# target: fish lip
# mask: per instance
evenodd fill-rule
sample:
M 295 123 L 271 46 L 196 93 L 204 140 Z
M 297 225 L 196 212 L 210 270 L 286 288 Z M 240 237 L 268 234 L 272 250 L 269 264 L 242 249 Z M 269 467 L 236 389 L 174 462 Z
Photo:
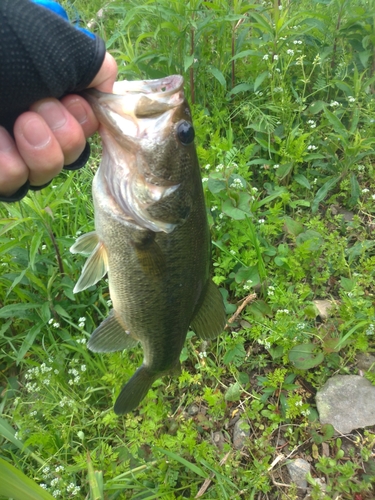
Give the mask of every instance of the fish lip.
M 139 81 L 121 81 L 115 82 L 114 86 L 113 93 L 117 95 L 123 95 L 129 93 L 133 93 L 154 94 L 155 98 L 165 97 L 165 96 L 169 97 L 182 89 L 184 81 L 182 75 L 171 75 L 163 78 Z

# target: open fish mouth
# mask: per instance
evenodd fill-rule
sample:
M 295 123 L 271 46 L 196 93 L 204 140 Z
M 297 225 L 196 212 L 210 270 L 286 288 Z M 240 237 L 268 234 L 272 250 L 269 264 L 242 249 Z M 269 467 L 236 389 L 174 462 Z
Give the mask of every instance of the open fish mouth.
M 150 134 L 150 123 L 147 118 L 155 120 L 151 130 L 156 134 L 164 129 L 171 117 L 172 111 L 184 102 L 183 77 L 179 75 L 173 75 L 161 79 L 138 81 L 121 81 L 115 83 L 113 94 L 103 93 L 91 88 L 82 93 L 92 106 L 97 117 L 103 126 L 116 129 L 119 134 L 125 135 L 124 141 L 127 148 L 134 149 L 137 139 L 141 139 Z

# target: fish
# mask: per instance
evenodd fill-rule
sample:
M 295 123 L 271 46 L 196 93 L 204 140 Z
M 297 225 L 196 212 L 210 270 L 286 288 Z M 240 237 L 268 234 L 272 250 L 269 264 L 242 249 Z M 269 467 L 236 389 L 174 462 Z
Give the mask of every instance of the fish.
M 224 329 L 226 317 L 221 293 L 210 277 L 211 257 L 211 242 L 199 165 L 194 142 L 195 133 L 190 109 L 184 94 L 182 76 L 173 75 L 154 80 L 116 82 L 113 94 L 92 89 L 84 91 L 83 95 L 91 105 L 99 122 L 103 148 L 101 163 L 93 179 L 92 192 L 94 208 L 95 231 L 80 236 L 70 249 L 73 254 L 78 253 L 89 255 L 73 293 L 82 291 L 94 285 L 107 274 L 112 308 L 107 318 L 94 330 L 87 344 L 91 351 L 104 353 L 133 348 L 139 343 L 143 346 L 143 363 L 125 384 L 115 402 L 114 412 L 119 415 L 135 411 L 157 378 L 180 370 L 180 354 L 190 327 L 201 340 L 215 339 Z

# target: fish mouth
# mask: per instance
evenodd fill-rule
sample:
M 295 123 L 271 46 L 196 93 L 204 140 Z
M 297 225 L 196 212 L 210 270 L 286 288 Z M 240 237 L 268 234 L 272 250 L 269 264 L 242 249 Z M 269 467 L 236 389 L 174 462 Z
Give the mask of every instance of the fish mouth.
M 133 151 L 138 139 L 144 137 L 149 124 L 145 119 L 150 118 L 157 119 L 159 115 L 162 119 L 157 121 L 153 128 L 156 133 L 163 129 L 169 120 L 171 111 L 182 104 L 184 100 L 183 83 L 183 77 L 179 75 L 173 75 L 161 79 L 137 81 L 124 81 L 114 82 L 114 93 L 104 93 L 94 89 L 85 90 L 82 94 L 92 106 L 97 117 L 103 126 L 115 133 L 125 136 L 125 147 Z

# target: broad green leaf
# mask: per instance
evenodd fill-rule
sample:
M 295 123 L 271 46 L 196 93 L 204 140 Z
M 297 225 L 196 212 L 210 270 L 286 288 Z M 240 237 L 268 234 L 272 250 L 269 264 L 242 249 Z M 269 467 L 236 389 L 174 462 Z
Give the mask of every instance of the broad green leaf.
M 22 304 L 13 304 L 7 305 L 1 308 L 0 311 L 0 318 L 3 318 L 16 317 L 21 313 L 27 310 L 34 309 L 38 308 L 42 306 L 42 304 L 24 303 Z
M 230 90 L 230 94 L 233 95 L 243 92 L 253 91 L 253 84 L 243 83 L 237 85 Z
M 350 205 L 352 206 L 356 205 L 359 199 L 361 191 L 360 188 L 356 175 L 353 173 L 351 173 L 350 179 L 351 193 L 351 197 L 349 201 Z
M 250 50 L 245 50 L 240 52 L 233 56 L 231 60 L 234 60 L 242 58 L 249 56 L 260 56 L 262 55 L 261 52 L 254 50 L 248 49 Z
M 223 203 L 222 206 L 222 211 L 227 215 L 232 218 L 236 220 L 244 220 L 246 217 L 246 212 L 238 208 L 233 205 L 231 199 L 227 198 Z
M 41 324 L 37 324 L 32 327 L 27 334 L 23 341 L 21 348 L 18 350 L 16 362 L 17 366 L 24 357 L 32 345 L 36 337 L 40 332 L 41 329 L 43 325 Z
M 224 76 L 220 70 L 213 66 L 209 66 L 208 69 L 208 70 L 218 81 L 222 86 L 222 87 L 226 88 L 226 81 Z
M 334 177 L 327 181 L 325 183 L 317 192 L 312 204 L 312 213 L 316 213 L 318 209 L 319 203 L 325 199 L 329 192 L 338 182 L 341 178 L 340 174 L 339 176 Z
M 184 71 L 186 72 L 190 67 L 193 64 L 194 60 L 194 54 L 190 54 L 192 55 L 185 55 L 184 60 Z
M 303 232 L 304 228 L 303 224 L 298 221 L 296 221 L 289 217 L 285 217 L 284 220 L 287 231 L 291 234 L 296 237 L 297 236 L 301 233 Z
M 54 500 L 54 497 L 50 495 L 47 491 L 40 487 L 36 482 L 29 478 L 19 470 L 1 458 L 0 459 L 0 493 L 2 497 L 11 498 L 14 500 Z
M 334 82 L 336 86 L 336 87 L 343 91 L 347 96 L 352 96 L 354 95 L 354 91 L 346 82 L 340 81 L 336 81 Z
M 324 354 L 321 352 L 316 350 L 316 345 L 311 343 L 307 343 L 294 346 L 289 352 L 288 355 L 289 360 L 293 365 L 297 369 L 307 370 L 312 368 L 318 365 L 323 362 L 324 358 Z
M 281 180 L 283 179 L 292 171 L 293 167 L 293 163 L 289 162 L 290 163 L 281 164 L 279 168 L 276 171 L 276 176 Z
M 316 114 L 323 110 L 327 104 L 323 101 L 316 101 L 310 105 L 307 111 L 312 114 Z
M 35 258 L 38 251 L 39 250 L 41 241 L 44 235 L 42 231 L 38 231 L 33 235 L 30 246 L 29 260 L 29 264 L 32 270 L 34 270 Z
M 326 108 L 325 107 L 324 112 L 324 113 L 330 123 L 337 134 L 339 134 L 342 139 L 346 139 L 348 136 L 348 132 L 346 128 L 343 125 L 340 120 L 336 115 Z
M 239 382 L 235 382 L 235 383 L 230 385 L 226 391 L 224 397 L 226 401 L 236 401 L 240 400 L 240 398 L 242 390 L 241 384 Z
M 258 91 L 257 90 L 263 82 L 268 76 L 269 75 L 269 71 L 267 70 L 260 74 L 256 79 L 254 83 L 254 92 Z
M 226 183 L 225 181 L 221 179 L 217 179 L 210 177 L 209 178 L 207 184 L 207 186 L 209 190 L 212 194 L 216 194 L 226 189 Z
M 307 178 L 302 174 L 296 174 L 293 178 L 297 183 L 310 190 L 311 188 L 311 186 Z

